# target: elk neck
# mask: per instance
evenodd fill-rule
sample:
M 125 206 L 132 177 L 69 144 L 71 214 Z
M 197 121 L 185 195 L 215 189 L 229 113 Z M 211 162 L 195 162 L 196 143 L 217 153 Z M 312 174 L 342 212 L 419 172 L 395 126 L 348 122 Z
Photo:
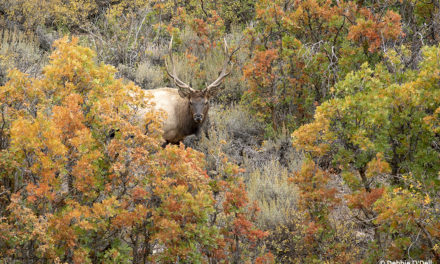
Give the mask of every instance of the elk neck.
M 202 125 L 206 118 L 206 116 L 204 116 L 202 122 L 198 123 L 194 121 L 192 113 L 190 107 L 189 99 L 185 100 L 185 104 L 184 111 L 180 111 L 180 113 L 178 113 L 179 117 L 179 121 L 181 126 L 181 130 L 184 135 L 189 135 L 198 133 Z

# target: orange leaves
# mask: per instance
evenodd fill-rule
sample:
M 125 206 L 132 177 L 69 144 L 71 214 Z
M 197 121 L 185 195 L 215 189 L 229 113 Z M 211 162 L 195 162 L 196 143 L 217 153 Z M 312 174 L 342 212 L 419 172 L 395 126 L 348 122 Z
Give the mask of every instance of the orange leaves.
M 53 43 L 57 49 L 52 53 L 49 65 L 44 68 L 44 73 L 46 78 L 42 80 L 41 88 L 46 94 L 50 95 L 57 94 L 52 98 L 56 104 L 72 93 L 77 93 L 83 96 L 92 91 L 99 92 L 104 96 L 106 95 L 102 88 L 103 85 L 109 85 L 109 81 L 115 80 L 112 76 L 116 71 L 113 67 L 106 65 L 96 66 L 93 59 L 96 55 L 91 49 L 84 47 L 78 46 L 78 39 L 74 37 L 70 41 L 65 37 Z
M 226 214 L 232 214 L 232 213 L 240 211 L 241 208 L 245 207 L 248 203 L 249 202 L 245 188 L 243 182 L 239 182 L 237 186 L 231 186 L 229 190 L 226 194 L 225 200 L 223 204 L 224 210 Z
M 23 204 L 25 210 L 48 220 L 45 231 L 48 241 L 34 240 L 37 245 L 47 248 L 57 247 L 57 251 L 52 251 L 51 260 L 73 251 L 78 252 L 77 261 L 86 261 L 90 250 L 84 243 L 89 240 L 90 232 L 107 233 L 111 224 L 110 219 L 118 213 L 130 216 L 123 219 L 122 229 L 131 224 L 136 226 L 146 215 L 146 207 L 142 205 L 132 207 L 128 205 L 122 209 L 118 208 L 124 199 L 129 205 L 132 200 L 130 191 L 134 185 L 140 184 L 151 158 L 148 149 L 159 149 L 160 136 L 158 132 L 146 135 L 135 118 L 127 118 L 130 113 L 134 116 L 136 104 L 140 104 L 141 96 L 131 97 L 130 91 L 139 92 L 139 88 L 115 81 L 112 75 L 114 71 L 107 66 L 95 64 L 92 50 L 77 46 L 77 38 L 69 42 L 66 37 L 55 44 L 57 48 L 52 56 L 50 65 L 45 68 L 44 74 L 40 80 L 33 80 L 18 72 L 11 72 L 9 83 L 0 89 L 0 96 L 14 97 L 7 107 L 11 125 L 6 128 L 11 141 L 5 150 L 13 163 L 5 163 L 13 175 L 21 176 L 14 183 L 16 190 L 23 188 L 21 192 L 15 194 L 17 206 L 11 208 L 7 218 L 1 221 L 13 223 L 18 220 L 17 216 L 12 210 L 19 209 L 18 204 Z M 113 163 L 109 156 L 107 134 L 110 129 L 105 125 L 114 125 L 122 130 L 123 137 L 116 140 L 118 148 L 111 155 L 120 157 Z M 130 164 L 124 174 L 114 175 L 111 169 L 117 163 L 125 165 Z M 32 225 L 26 230 L 18 225 L 12 232 L 28 236 L 36 230 Z M 142 193 L 143 198 L 149 198 L 145 185 L 141 185 L 142 189 L 136 188 L 135 199 Z M 25 239 L 9 245 L 26 247 L 33 239 Z M 155 115 L 149 115 L 151 121 L 157 123 Z M 103 192 L 103 185 L 110 188 Z M 7 103 L 6 98 L 2 98 L 2 103 Z
M 369 10 L 363 8 L 360 13 L 362 16 L 356 20 L 356 25 L 351 26 L 348 33 L 347 38 L 358 42 L 366 41 L 368 44 L 368 50 L 371 52 L 375 52 L 380 46 L 384 41 L 390 40 L 394 40 L 403 35 L 400 15 L 390 10 L 389 9 L 382 19 L 377 16 L 372 14 Z
M 391 169 L 389 164 L 384 160 L 384 156 L 383 153 L 377 153 L 375 158 L 368 163 L 367 166 L 366 175 L 368 178 L 372 178 L 378 175 L 391 173 Z
M 246 65 L 243 71 L 244 77 L 248 79 L 251 83 L 251 85 L 257 85 L 266 86 L 271 85 L 275 77 L 272 71 L 273 63 L 278 57 L 278 53 L 276 49 L 271 49 L 263 51 L 256 51 L 253 61 Z
M 79 191 L 86 194 L 90 194 L 88 193 L 93 190 L 94 186 L 98 183 L 96 178 L 94 177 L 95 173 L 93 166 L 91 163 L 91 160 L 87 157 L 83 156 L 77 161 L 72 170 L 72 176 L 75 177 L 74 187 Z
M 352 194 L 346 196 L 347 200 L 348 199 L 349 203 L 353 208 L 362 209 L 372 210 L 372 207 L 375 202 L 382 197 L 384 190 L 383 186 L 382 188 L 375 188 L 373 189 L 369 192 L 365 190 L 361 190 Z
M 320 23 L 317 21 L 324 21 L 329 22 L 340 14 L 343 10 L 339 3 L 336 5 L 331 2 L 333 1 L 324 0 L 326 1 L 307 0 L 309 1 L 295 1 L 296 6 L 295 11 L 290 14 L 290 20 L 297 24 L 298 29 L 303 28 L 307 28 L 307 26 L 314 26 L 315 23 Z M 309 25 L 303 24 L 301 23 L 309 23 Z
M 275 259 L 273 254 L 270 252 L 269 252 L 265 254 L 256 258 L 255 263 L 258 264 L 266 264 L 275 263 Z
M 208 34 L 207 25 L 204 20 L 195 18 L 194 20 L 193 18 L 193 29 L 199 36 L 206 36 Z M 201 44 L 200 42 L 199 44 Z
M 308 210 L 308 212 L 312 218 L 317 216 L 314 214 L 321 214 L 331 208 L 339 202 L 339 200 L 336 196 L 336 189 L 327 186 L 329 179 L 329 173 L 322 170 L 310 159 L 306 159 L 303 164 L 300 171 L 295 173 L 293 177 L 290 180 L 298 186 L 301 198 L 299 204 L 303 210 Z
M 244 184 L 232 181 L 223 183 L 222 189 L 212 190 L 209 184 L 211 180 L 204 168 L 204 154 L 182 145 L 163 148 L 160 130 L 159 113 L 150 112 L 139 114 L 141 107 L 150 104 L 147 97 L 137 86 L 113 79 L 114 68 L 96 64 L 94 54 L 90 49 L 78 46 L 78 40 L 65 38 L 58 41 L 50 62 L 39 80 L 34 80 L 18 72 L 11 72 L 11 79 L 6 86 L 0 88 L 0 98 L 4 101 L 0 110 L 8 115 L 4 131 L 8 139 L 0 155 L 0 165 L 11 183 L 6 192 L 12 195 L 11 201 L 6 201 L 0 222 L 0 237 L 15 238 L 6 243 L 0 243 L 0 252 L 10 258 L 25 259 L 29 248 L 39 251 L 33 258 L 44 257 L 49 262 L 55 262 L 61 259 L 79 263 L 104 262 L 106 257 L 113 256 L 126 260 L 133 259 L 155 262 L 178 262 L 199 263 L 232 259 L 232 248 L 238 249 L 245 246 L 252 250 L 268 234 L 256 228 L 253 222 L 258 209 L 248 201 Z M 241 169 L 220 158 L 225 163 L 224 170 L 228 177 L 235 178 Z M 216 191 L 225 197 L 224 207 L 212 196 Z M 250 254 L 243 252 L 243 259 L 247 259 Z M 237 244 L 234 236 L 240 237 Z
M 304 150 L 308 152 L 314 156 L 319 157 L 325 155 L 330 149 L 331 144 L 334 139 L 333 133 L 331 133 L 330 128 L 330 121 L 329 117 L 334 110 L 330 109 L 330 105 L 326 103 L 317 108 L 315 115 L 315 120 L 308 124 L 303 125 L 292 133 L 292 138 L 293 146 L 298 149 Z
M 250 203 L 247 194 L 244 184 L 241 179 L 234 178 L 229 181 L 221 181 L 219 184 L 221 189 L 224 194 L 223 207 L 222 213 L 218 217 L 226 218 L 221 222 L 225 221 L 225 226 L 220 229 L 225 238 L 226 243 L 230 249 L 229 249 L 232 254 L 239 254 L 240 250 L 239 248 L 243 247 L 251 249 L 255 249 L 256 245 L 270 234 L 269 233 L 261 230 L 256 227 L 253 222 L 257 216 L 259 209 L 256 203 Z M 265 259 L 263 255 L 261 260 Z M 245 258 L 240 260 L 244 262 Z M 269 257 L 266 261 L 270 261 Z
M 64 140 L 72 138 L 76 132 L 85 128 L 84 123 L 85 119 L 82 110 L 80 106 L 83 102 L 83 98 L 78 94 L 73 93 L 67 96 L 64 101 L 62 106 L 53 106 L 53 118 L 56 125 L 64 134 L 63 136 Z
M 179 147 L 173 146 L 168 147 L 160 153 L 160 163 L 157 169 L 159 169 L 158 173 L 162 173 L 166 175 L 173 176 L 171 181 L 179 184 L 185 185 L 197 182 L 200 183 L 193 185 L 197 187 L 201 183 L 207 183 L 207 180 L 202 172 L 202 166 L 205 164 L 202 160 L 203 154 L 194 150 L 190 148 L 185 148 L 181 143 Z
M 143 201 L 147 198 L 148 198 L 149 193 L 144 189 L 142 188 L 136 187 L 133 189 L 132 196 L 135 201 Z
M 54 191 L 52 187 L 59 186 L 60 182 L 55 176 L 57 171 L 61 170 L 64 167 L 66 148 L 61 142 L 59 138 L 60 130 L 56 129 L 51 121 L 40 118 L 31 121 L 23 118 L 13 121 L 10 132 L 11 140 L 11 145 L 9 150 L 17 164 L 17 170 L 21 170 L 23 174 L 23 178 L 24 184 L 35 180 L 36 174 L 40 183 L 35 185 L 38 186 L 32 189 L 32 193 L 40 198 L 45 197 L 53 201 Z
M 244 235 L 250 237 L 250 239 L 252 240 L 255 239 L 251 236 L 250 236 L 251 232 L 251 228 L 253 225 L 253 223 L 252 223 L 243 216 L 243 214 L 238 214 L 236 218 L 234 219 L 233 224 L 233 234 L 238 236 L 242 236 Z
M 262 121 L 267 121 L 270 117 L 276 115 L 274 105 L 276 105 L 279 98 L 276 90 L 276 77 L 278 73 L 275 63 L 279 57 L 278 50 L 276 49 L 270 49 L 262 51 L 256 51 L 253 60 L 245 65 L 243 71 L 243 75 L 249 85 L 249 90 L 245 93 L 244 97 L 250 104 L 252 110 L 256 111 L 256 116 Z M 276 122 L 271 125 L 277 126 L 279 122 Z
M 283 19 L 285 16 L 284 12 L 279 2 L 277 1 L 269 1 L 265 0 L 263 1 L 259 1 L 256 5 L 256 18 L 262 21 L 265 25 L 265 26 L 264 30 L 268 32 L 272 29 L 276 27 L 277 23 L 279 23 L 281 19 Z
M 394 39 L 394 40 L 401 36 L 404 36 L 404 33 L 402 32 L 401 17 L 399 14 L 391 10 L 390 10 L 385 14 L 381 27 L 381 33 L 383 33 L 385 39 Z
M 26 114 L 33 114 L 37 111 L 36 107 L 36 103 L 40 101 L 43 95 L 41 91 L 36 87 L 32 84 L 35 80 L 31 78 L 26 74 L 19 71 L 15 69 L 9 71 L 7 76 L 9 80 L 5 85 L 0 87 L 0 101 L 3 106 L 7 106 L 7 109 L 2 109 L 3 115 L 3 121 L 8 121 L 4 117 L 14 119 L 21 115 Z
M 305 242 L 309 243 L 307 244 L 311 244 L 314 242 L 315 238 L 315 237 L 319 232 L 322 227 L 321 225 L 316 223 L 317 222 L 310 221 L 306 227 L 305 225 Z

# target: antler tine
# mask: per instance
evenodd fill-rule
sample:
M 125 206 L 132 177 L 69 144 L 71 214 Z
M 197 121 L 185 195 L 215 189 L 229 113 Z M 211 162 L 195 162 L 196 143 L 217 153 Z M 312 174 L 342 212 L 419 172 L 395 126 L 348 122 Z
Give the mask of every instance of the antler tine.
M 224 38 L 225 53 L 228 58 L 226 59 L 221 72 L 218 78 L 208 86 L 207 87 L 206 89 L 208 90 L 212 88 L 214 88 L 220 85 L 221 84 L 223 79 L 231 73 L 231 71 L 227 72 L 227 67 L 231 61 L 232 60 L 232 56 L 240 49 L 240 46 L 237 48 L 228 56 L 228 46 L 226 40 L 226 38 Z
M 224 49 L 226 56 L 228 53 L 228 45 L 227 44 L 226 37 L 224 37 Z
M 175 65 L 173 59 L 172 52 L 172 48 L 173 36 L 172 36 L 170 41 L 169 48 L 169 53 L 170 61 L 172 65 L 173 71 L 171 74 L 168 69 L 168 64 L 166 60 L 165 61 L 166 70 L 167 74 L 171 77 L 176 85 L 181 88 L 186 88 L 192 90 L 193 90 L 190 86 L 179 79 L 176 74 Z

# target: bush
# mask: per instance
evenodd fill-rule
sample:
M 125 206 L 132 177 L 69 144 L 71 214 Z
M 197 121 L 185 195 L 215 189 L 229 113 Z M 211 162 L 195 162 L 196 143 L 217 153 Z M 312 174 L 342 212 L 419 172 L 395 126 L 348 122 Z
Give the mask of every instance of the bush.
M 437 116 L 440 104 L 438 91 L 440 47 L 424 47 L 423 52 L 423 59 L 417 70 L 406 69 L 396 51 L 391 50 L 386 55 L 388 67 L 381 63 L 372 68 L 364 64 L 359 71 L 351 73 L 335 85 L 335 98 L 326 102 L 317 108 L 314 121 L 301 127 L 292 134 L 294 145 L 308 153 L 310 159 L 319 160 L 325 156 L 330 157 L 333 169 L 341 171 L 341 176 L 351 193 L 344 195 L 348 205 L 366 230 L 373 230 L 374 240 L 371 244 L 369 260 L 374 262 L 383 259 L 420 258 L 424 256 L 435 259 L 439 258 L 435 244 L 439 243 L 440 233 L 430 223 L 438 218 L 426 206 L 438 206 L 438 199 L 434 198 L 439 189 L 438 178 L 440 164 L 437 158 L 432 158 L 438 156 Z M 396 230 L 397 222 L 405 223 L 405 228 Z M 414 215 L 403 208 L 412 208 L 417 211 Z M 423 191 L 419 190 L 415 186 L 424 186 Z M 408 186 L 408 181 L 418 184 Z
M 3 149 L 0 153 L 0 258 L 8 262 L 33 261 L 86 263 L 99 262 L 122 262 L 143 263 L 147 262 L 182 263 L 216 262 L 222 260 L 239 262 L 269 257 L 260 246 L 260 241 L 267 235 L 252 224 L 256 209 L 246 197 L 244 186 L 235 176 L 239 169 L 225 163 L 230 181 L 212 181 L 205 172 L 203 154 L 182 145 L 161 148 L 162 140 L 158 115 L 150 111 L 142 121 L 135 116 L 140 107 L 146 107 L 150 104 L 139 87 L 114 78 L 115 68 L 104 64 L 96 65 L 94 51 L 78 45 L 78 38 L 58 40 L 41 79 L 34 79 L 16 70 L 9 71 L 9 81 L 0 88 L 1 116 L 0 145 Z M 144 132 L 144 121 L 149 123 L 148 133 Z M 224 197 L 220 204 L 215 197 Z

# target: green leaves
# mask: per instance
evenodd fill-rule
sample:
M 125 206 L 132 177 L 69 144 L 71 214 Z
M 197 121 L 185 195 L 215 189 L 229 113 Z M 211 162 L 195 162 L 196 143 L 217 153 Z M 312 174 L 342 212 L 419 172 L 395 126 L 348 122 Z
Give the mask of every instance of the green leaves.
M 409 254 L 417 254 L 431 251 L 425 247 L 426 243 L 432 247 L 437 239 L 427 233 L 421 219 L 433 217 L 428 210 L 420 210 L 423 197 L 419 193 L 425 193 L 429 199 L 431 193 L 437 192 L 439 187 L 437 178 L 440 167 L 438 158 L 439 152 L 434 146 L 438 143 L 437 131 L 430 125 L 434 118 L 431 114 L 440 106 L 438 86 L 440 65 L 437 60 L 440 51 L 440 47 L 425 47 L 419 70 L 403 70 L 395 51 L 386 56 L 393 67 L 387 69 L 380 63 L 373 69 L 364 64 L 359 71 L 349 73 L 346 78 L 335 85 L 335 98 L 326 102 L 317 108 L 314 121 L 301 127 L 292 134 L 294 146 L 309 153 L 316 158 L 330 158 L 333 168 L 341 170 L 343 181 L 350 189 L 352 193 L 346 196 L 352 209 L 359 209 L 363 214 L 363 221 L 374 221 L 373 227 L 377 225 L 384 229 L 375 232 L 377 237 L 381 235 L 398 234 L 393 243 L 380 245 L 386 248 L 383 254 L 397 254 L 401 257 L 415 238 L 415 232 L 425 232 L 426 238 L 432 242 L 425 241 Z M 411 181 L 423 182 L 426 189 L 417 191 L 408 189 L 402 176 L 408 174 Z M 414 221 L 413 227 L 406 226 L 405 232 L 398 228 L 400 222 Z M 384 186 L 391 186 L 395 189 L 386 188 L 384 193 Z

